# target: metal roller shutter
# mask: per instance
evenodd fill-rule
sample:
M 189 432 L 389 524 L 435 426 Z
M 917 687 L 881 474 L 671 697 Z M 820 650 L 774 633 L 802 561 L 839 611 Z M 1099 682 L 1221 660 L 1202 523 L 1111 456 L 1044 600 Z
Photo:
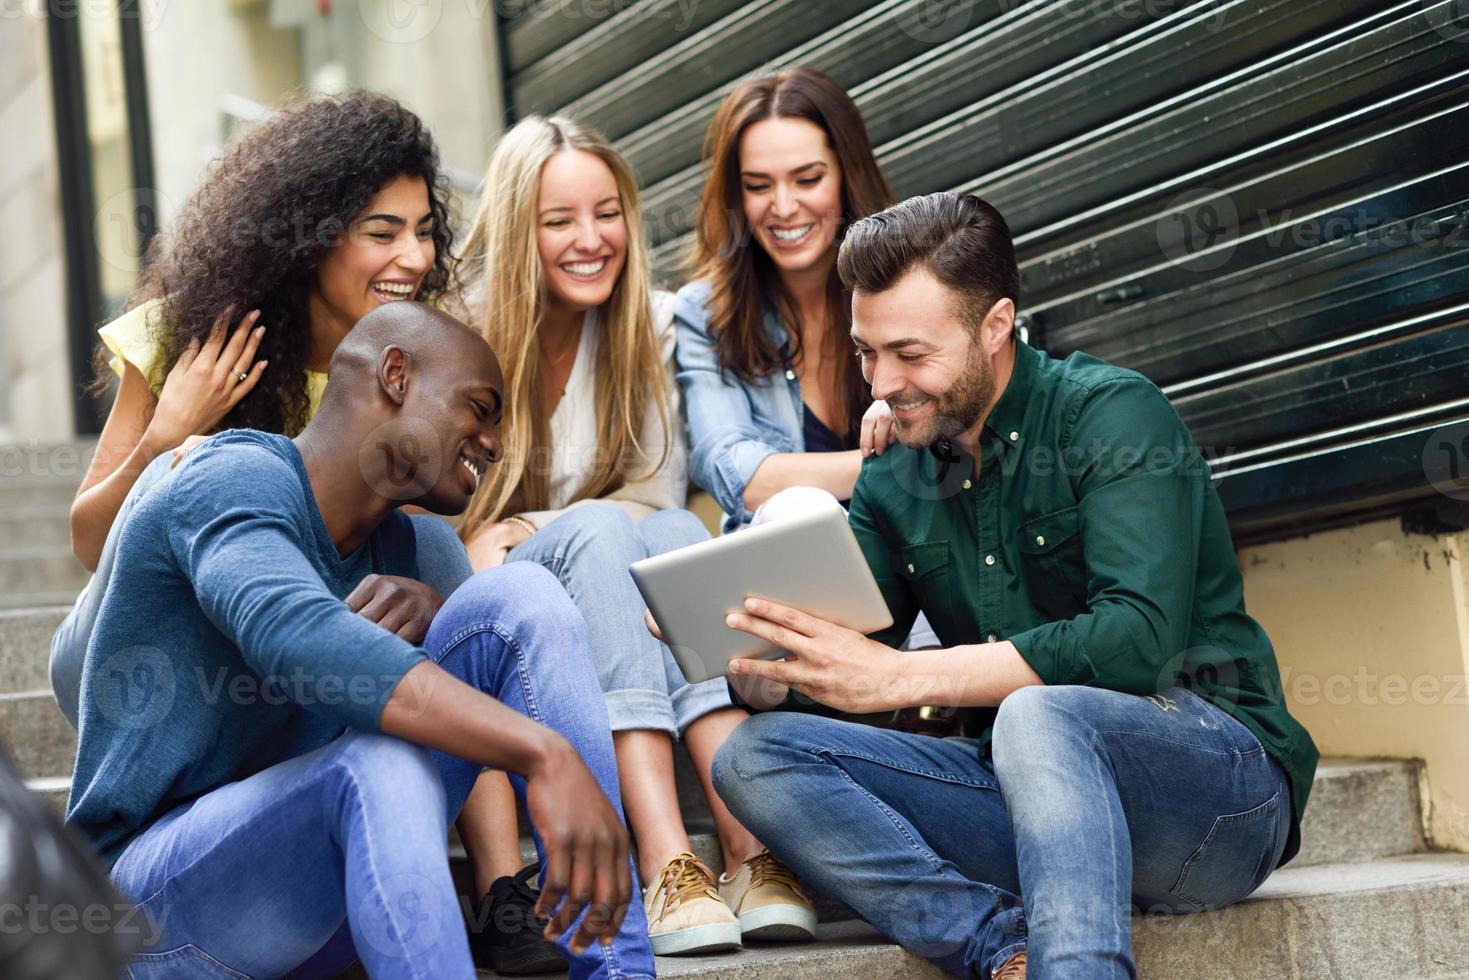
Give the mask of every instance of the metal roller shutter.
M 657 264 L 670 271 L 685 253 L 702 178 L 698 152 L 713 108 L 742 76 L 760 68 L 804 64 L 824 69 L 848 88 L 862 111 L 882 164 L 900 197 L 944 188 L 978 193 L 1003 210 L 1015 233 L 1023 275 L 1022 309 L 1033 341 L 1059 355 L 1079 348 L 1143 372 L 1164 387 L 1210 457 L 1238 535 L 1254 539 L 1424 505 L 1451 521 L 1469 495 L 1469 17 L 1461 0 L 889 0 L 881 2 L 802 0 L 607 0 L 595 18 L 584 0 L 556 0 L 531 7 L 502 25 L 513 113 L 565 110 L 599 127 L 622 148 L 641 175 Z

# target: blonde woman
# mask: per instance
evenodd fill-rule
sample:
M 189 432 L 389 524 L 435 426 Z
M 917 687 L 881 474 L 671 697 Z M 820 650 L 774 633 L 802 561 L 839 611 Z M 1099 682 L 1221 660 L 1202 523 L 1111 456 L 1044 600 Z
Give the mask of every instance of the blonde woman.
M 688 685 L 666 648 L 643 628 L 644 605 L 627 569 L 631 562 L 708 538 L 702 523 L 685 509 L 686 454 L 673 375 L 673 296 L 652 289 L 634 175 L 625 160 L 597 133 L 564 117 L 529 117 L 501 140 L 489 164 L 484 195 L 466 250 L 471 267 L 464 311 L 499 353 L 506 375 L 505 460 L 486 476 L 467 512 L 461 532 L 476 570 L 505 561 L 537 561 L 558 575 L 587 621 L 614 739 L 626 813 L 635 837 L 653 948 L 660 955 L 735 949 L 744 938 L 810 938 L 816 917 L 793 879 L 729 813 L 709 784 L 712 755 L 746 714 L 731 706 L 724 680 Z M 683 735 L 712 808 L 729 876 L 722 884 L 693 853 L 675 792 L 672 739 Z M 485 851 L 505 838 L 503 805 L 474 806 L 465 845 Z

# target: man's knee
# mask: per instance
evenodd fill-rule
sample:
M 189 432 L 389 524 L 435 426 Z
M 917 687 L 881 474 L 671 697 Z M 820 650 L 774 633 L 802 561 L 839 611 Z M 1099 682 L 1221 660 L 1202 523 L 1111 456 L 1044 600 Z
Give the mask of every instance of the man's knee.
M 1062 742 L 1073 741 L 1076 735 L 1091 730 L 1086 705 L 1097 689 L 1075 686 L 1050 686 L 1038 685 L 1020 688 L 1008 695 L 1000 704 L 992 732 L 992 748 L 995 765 L 1002 769 L 1011 761 L 1023 766 L 1037 757 L 1052 754 Z
M 497 622 L 514 622 L 526 617 L 556 619 L 576 611 L 567 592 L 555 575 L 537 562 L 510 562 L 477 572 L 448 598 L 435 620 L 435 627 L 442 621 L 464 622 L 491 619 Z
M 637 526 L 643 537 L 645 544 L 651 547 L 657 545 L 668 551 L 669 546 L 681 547 L 707 540 L 710 536 L 707 528 L 699 517 L 686 509 L 678 508 L 663 510 L 647 517 Z
M 445 804 L 444 788 L 436 767 L 427 749 L 396 737 L 363 731 L 350 731 L 343 735 L 331 772 L 343 780 L 345 787 L 367 806 L 391 806 L 441 811 Z
M 549 535 L 567 547 L 598 548 L 619 545 L 624 548 L 639 540 L 637 525 L 627 511 L 613 503 L 599 500 L 578 505 L 550 522 L 538 533 Z
M 801 720 L 798 716 L 785 712 L 768 712 L 750 717 L 739 724 L 715 753 L 711 769 L 711 778 L 720 796 L 732 809 L 745 790 L 763 775 L 768 775 L 777 763 L 780 756 L 793 750 L 795 729 Z
M 537 562 L 512 562 L 478 572 L 455 592 L 437 614 L 423 645 L 435 656 L 465 636 L 488 628 L 534 654 L 531 664 L 551 665 L 572 658 L 579 662 L 587 657 L 587 628 L 581 614 L 556 576 Z

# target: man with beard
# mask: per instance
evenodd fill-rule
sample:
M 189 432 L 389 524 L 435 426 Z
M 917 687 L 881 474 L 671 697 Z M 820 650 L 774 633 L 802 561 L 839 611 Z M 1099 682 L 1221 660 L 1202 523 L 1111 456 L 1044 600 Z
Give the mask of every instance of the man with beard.
M 837 264 L 853 299 L 853 337 L 874 397 L 891 405 L 899 444 L 866 461 L 851 502 L 850 523 L 894 616 L 893 627 L 870 638 L 768 601 L 752 600 L 729 624 L 791 651 L 787 661 L 734 661 L 731 682 L 752 706 L 868 713 L 935 704 L 961 708 L 966 737 L 942 739 L 778 710 L 754 716 L 735 731 L 714 760 L 715 785 L 735 816 L 810 884 L 841 900 L 900 944 L 963 977 L 1133 978 L 1131 911 L 1195 912 L 1239 901 L 1298 851 L 1300 822 L 1318 757 L 1310 736 L 1287 712 L 1272 644 L 1243 608 L 1242 580 L 1221 505 L 1198 449 L 1163 394 L 1142 376 L 1079 353 L 1055 360 L 1014 336 L 1019 274 L 1004 218 L 979 198 L 942 193 L 906 201 L 851 226 Z M 944 644 L 939 650 L 894 651 L 921 609 Z

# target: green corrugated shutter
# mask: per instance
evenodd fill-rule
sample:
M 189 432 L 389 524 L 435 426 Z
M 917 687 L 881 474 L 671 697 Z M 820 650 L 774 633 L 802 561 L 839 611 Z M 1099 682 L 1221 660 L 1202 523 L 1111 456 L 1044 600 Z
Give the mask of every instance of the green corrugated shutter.
M 639 170 L 658 265 L 670 271 L 685 254 L 701 181 L 699 154 L 705 126 L 719 100 L 749 71 L 798 63 L 822 68 L 846 86 L 860 106 L 885 171 L 901 196 L 946 189 L 977 192 L 1004 211 L 1017 238 L 1024 283 L 1023 309 L 1032 340 L 1058 354 L 1081 349 L 1143 371 L 1164 387 L 1212 458 L 1237 532 L 1262 535 L 1469 494 L 1469 20 L 1459 0 L 1031 0 L 849 0 L 640 0 L 636 2 L 544 0 L 503 24 L 513 113 L 565 110 L 606 131 Z

